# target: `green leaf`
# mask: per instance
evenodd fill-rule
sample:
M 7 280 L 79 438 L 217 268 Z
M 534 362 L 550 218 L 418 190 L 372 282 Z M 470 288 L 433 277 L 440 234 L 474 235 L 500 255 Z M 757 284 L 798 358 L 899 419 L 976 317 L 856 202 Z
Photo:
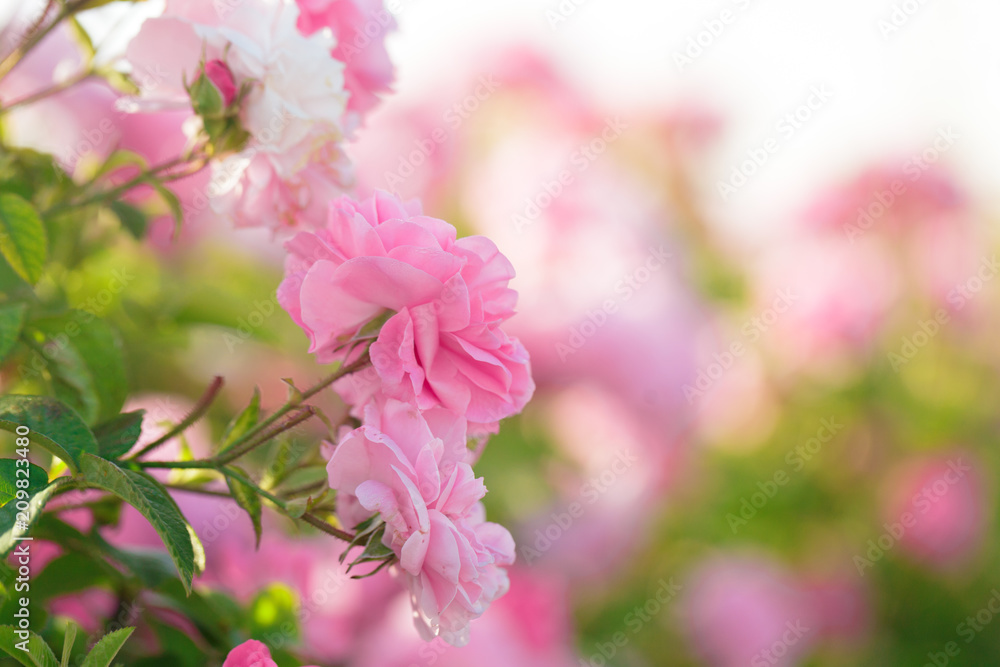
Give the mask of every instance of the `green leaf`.
M 183 210 L 179 198 L 170 190 L 160 182 L 151 178 L 146 181 L 158 194 L 168 208 L 175 221 L 174 236 L 178 235 L 183 221 Z
M 64 462 L 74 472 L 79 472 L 80 457 L 86 453 L 98 453 L 98 445 L 92 433 L 76 412 L 56 399 L 39 396 L 8 395 L 0 397 L 0 429 L 15 433 L 19 426 L 27 427 L 29 431 L 27 436 L 32 444 L 37 444 Z
M 239 506 L 247 512 L 252 522 L 255 534 L 255 548 L 259 548 L 262 531 L 261 519 L 262 507 L 260 497 L 252 487 L 226 474 L 226 481 L 233 497 Z M 231 466 L 243 475 L 247 476 L 246 472 L 235 466 Z
M 10 193 L 0 193 L 0 252 L 17 274 L 31 284 L 35 284 L 41 276 L 46 259 L 48 242 L 44 225 L 36 210 L 28 201 L 17 195 Z
M 27 504 L 27 508 L 19 508 L 20 501 L 11 502 L 0 508 L 0 557 L 4 558 L 14 549 L 20 538 L 28 534 L 37 521 L 45 505 L 58 489 L 74 482 L 73 478 L 65 477 L 60 477 L 33 494 Z
M 131 627 L 125 627 L 105 635 L 93 648 L 82 663 L 82 667 L 109 667 L 112 661 L 131 634 L 135 628 Z
M 2 362 L 13 348 L 17 341 L 24 323 L 24 317 L 26 308 L 25 304 L 4 304 L 0 306 L 0 362 Z
M 89 484 L 113 493 L 136 508 L 150 523 L 161 538 L 177 569 L 186 590 L 190 593 L 193 576 L 204 568 L 204 552 L 201 543 L 173 500 L 162 485 L 147 474 L 121 468 L 113 463 L 86 453 L 82 458 L 81 465 L 85 479 Z
M 141 435 L 143 418 L 145 409 L 121 414 L 95 427 L 93 431 L 98 443 L 98 452 L 102 458 L 113 460 L 125 455 L 135 444 Z
M 385 524 L 381 523 L 377 529 L 368 534 L 368 538 L 363 552 L 360 556 L 350 563 L 347 569 L 347 573 L 356 565 L 361 563 L 377 561 L 393 558 L 395 554 L 391 549 L 383 544 L 383 539 Z
M 260 395 L 259 388 L 255 387 L 253 395 L 248 407 L 241 412 L 227 425 L 222 438 L 222 445 L 220 449 L 220 453 L 224 452 L 230 448 L 232 444 L 251 428 L 256 425 L 259 418 L 260 408 Z
M 16 646 L 22 641 L 16 633 L 18 632 L 14 626 L 0 626 L 0 650 L 2 650 L 27 667 L 59 667 L 59 663 L 50 647 L 39 635 L 29 631 L 27 642 L 28 652 L 23 651 Z
M 84 311 L 71 311 L 65 315 L 42 318 L 32 322 L 29 328 L 42 334 L 45 338 L 43 355 L 53 377 L 53 389 L 57 396 L 79 412 L 87 423 L 107 420 L 118 414 L 127 396 L 127 382 L 120 338 L 108 323 Z
M 69 662 L 77 631 L 77 626 L 72 623 L 68 625 L 64 639 L 61 664 L 60 667 L 69 667 Z
M 142 240 L 145 236 L 148 223 L 148 218 L 141 210 L 136 207 L 121 201 L 112 201 L 109 207 L 119 220 L 123 228 L 127 230 L 135 239 Z
M 27 481 L 28 486 L 23 488 L 29 495 L 46 486 L 48 479 L 47 473 L 41 468 L 33 464 L 27 463 L 27 459 L 0 459 L 0 508 L 17 496 L 17 480 Z

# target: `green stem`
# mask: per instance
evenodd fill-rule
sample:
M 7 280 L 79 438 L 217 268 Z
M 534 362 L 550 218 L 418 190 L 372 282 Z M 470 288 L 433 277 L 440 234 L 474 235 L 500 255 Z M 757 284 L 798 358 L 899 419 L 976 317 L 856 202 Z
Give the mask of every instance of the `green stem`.
M 280 498 L 263 489 L 249 478 L 245 475 L 231 468 L 225 467 L 221 467 L 217 469 L 226 476 L 239 481 L 253 489 L 257 493 L 270 501 L 283 510 L 286 510 L 286 502 Z
M 336 371 L 312 387 L 289 400 L 268 417 L 242 435 L 232 443 L 231 449 L 237 448 L 270 426 L 283 416 L 334 382 L 367 366 L 370 360 L 367 348 L 359 359 L 346 366 L 342 366 Z
M 94 69 L 86 68 L 69 78 L 48 88 L 39 91 L 26 97 L 19 99 L 4 107 L 0 108 L 0 116 L 16 108 L 31 104 L 63 91 L 96 75 Z
M 28 32 L 24 41 L 0 63 L 0 81 L 4 78 L 26 55 L 46 37 L 64 20 L 85 7 L 91 0 L 79 0 L 67 3 L 49 24 L 42 27 L 45 19 L 54 5 L 54 0 L 49 0 L 38 20 Z
M 349 543 L 353 541 L 355 536 L 349 533 L 333 527 L 319 517 L 310 513 L 305 513 L 301 517 L 305 522 L 326 533 Z
M 237 447 L 232 447 L 213 459 L 222 466 L 248 453 L 257 447 L 269 441 L 281 433 L 291 429 L 318 413 L 312 406 L 303 406 L 299 414 L 291 416 L 282 423 Z
M 188 415 L 172 429 L 141 449 L 128 460 L 136 460 L 180 434 L 198 420 L 209 408 L 224 384 L 222 377 L 216 376 L 208 388 Z
M 115 199 L 132 189 L 145 183 L 149 180 L 171 169 L 190 162 L 190 156 L 181 156 L 160 164 L 142 172 L 121 184 L 108 190 L 97 193 L 80 201 L 63 203 L 52 207 L 44 212 L 44 216 L 51 216 L 72 209 L 104 202 L 108 200 Z M 162 179 L 166 182 L 188 176 L 204 167 L 203 160 L 196 163 L 199 167 L 194 172 L 169 175 Z

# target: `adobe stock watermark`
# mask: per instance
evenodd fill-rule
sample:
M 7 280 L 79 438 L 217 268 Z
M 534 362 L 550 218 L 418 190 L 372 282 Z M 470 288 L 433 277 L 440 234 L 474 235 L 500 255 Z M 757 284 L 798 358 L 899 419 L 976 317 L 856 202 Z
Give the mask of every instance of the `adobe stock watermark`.
M 588 0 L 559 0 L 558 4 L 545 10 L 545 17 L 552 31 L 558 30 L 560 26 L 570 20 L 583 5 L 587 4 Z
M 877 22 L 877 26 L 884 40 L 888 40 L 892 36 L 906 26 L 919 12 L 924 7 L 929 4 L 930 0 L 902 0 L 904 1 L 894 3 L 888 16 L 882 18 Z
M 673 51 L 672 56 L 678 71 L 682 72 L 713 47 L 730 26 L 736 22 L 743 12 L 750 8 L 755 0 L 732 0 L 732 4 L 735 9 L 727 7 L 723 9 L 716 15 L 704 20 L 699 31 L 688 38 L 686 43 L 682 49 Z
M 791 475 L 785 468 L 779 468 L 770 478 L 756 482 L 758 490 L 747 497 L 741 497 L 738 515 L 731 512 L 725 516 L 733 534 L 737 534 L 739 529 L 747 525 L 752 518 L 776 496 L 780 488 L 787 486 L 791 479 Z M 791 473 L 801 472 L 812 459 L 819 454 L 825 444 L 829 443 L 843 429 L 843 425 L 837 422 L 833 416 L 821 420 L 821 424 L 815 435 L 802 444 L 788 450 L 784 458 L 785 463 L 790 467 Z
M 789 621 L 785 623 L 786 631 L 768 647 L 760 651 L 751 658 L 750 667 L 769 667 L 784 661 L 784 658 L 795 645 L 811 631 L 810 627 L 804 625 L 799 618 L 794 621 Z
M 1000 590 L 993 588 L 986 602 L 974 615 L 970 615 L 956 626 L 956 634 L 962 639 L 966 645 L 971 644 L 979 634 L 983 632 L 1000 612 Z M 961 652 L 961 647 L 957 641 L 950 641 L 945 644 L 941 651 L 927 653 L 928 660 L 923 667 L 946 667 L 952 663 L 952 659 L 957 657 Z
M 902 165 L 902 172 L 906 178 L 896 178 L 886 188 L 874 193 L 867 206 L 858 207 L 855 221 L 844 223 L 843 228 L 848 239 L 852 244 L 886 215 L 900 198 L 908 192 L 907 181 L 915 183 L 952 148 L 960 137 L 951 126 L 939 130 L 933 142 L 924 150 L 909 157 Z
M 565 363 L 568 357 L 580 350 L 619 310 L 622 304 L 631 300 L 638 291 L 652 279 L 653 274 L 661 269 L 672 256 L 662 245 L 657 248 L 649 247 L 647 256 L 644 262 L 634 270 L 624 275 L 614 286 L 615 297 L 605 299 L 597 309 L 588 309 L 585 320 L 577 325 L 570 327 L 568 339 L 555 343 L 555 349 L 561 361 Z
M 404 154 L 400 154 L 394 171 L 387 171 L 383 174 L 386 187 L 390 190 L 396 191 L 396 187 L 404 182 L 429 160 L 460 126 L 474 114 L 501 86 L 492 74 L 480 76 L 476 87 L 467 95 L 447 109 L 442 116 L 442 124 L 435 127 L 424 136 L 413 140 L 413 148 Z
M 960 311 L 982 291 L 988 283 L 992 281 L 1000 270 L 1000 262 L 995 255 L 988 258 L 984 257 L 975 273 L 951 289 L 945 298 L 952 307 L 952 313 L 942 307 L 936 310 L 932 318 L 918 321 L 918 329 L 911 334 L 902 338 L 898 350 L 886 353 L 892 369 L 897 372 L 915 358 L 920 351 L 929 344 L 932 339 L 938 335 L 951 320 L 952 314 Z
M 527 197 L 521 210 L 511 215 L 511 221 L 518 233 L 538 220 L 544 210 L 549 208 L 575 180 L 577 175 L 584 172 L 602 155 L 607 151 L 608 147 L 619 139 L 629 125 L 618 116 L 607 118 L 599 135 L 581 144 L 570 154 L 568 166 L 562 169 L 550 179 L 543 181 L 535 194 Z
M 808 96 L 803 102 L 783 115 L 774 123 L 774 132 L 758 145 L 747 150 L 745 159 L 731 169 L 729 178 L 717 181 L 716 188 L 723 202 L 727 201 L 748 183 L 750 179 L 769 163 L 772 157 L 778 153 L 794 136 L 812 120 L 815 116 L 835 95 L 823 84 L 811 86 Z
M 631 637 L 637 634 L 661 613 L 683 590 L 682 585 L 675 583 L 672 576 L 668 579 L 660 579 L 656 582 L 658 586 L 653 595 L 642 604 L 636 606 L 626 614 L 623 620 L 628 633 L 623 630 L 616 631 L 607 641 L 599 641 L 594 644 L 595 651 L 587 658 L 579 658 L 579 667 L 604 667 L 631 641 Z
M 868 540 L 867 549 L 864 555 L 857 554 L 852 558 L 859 575 L 864 576 L 866 569 L 871 568 L 904 537 L 907 531 L 917 525 L 921 516 L 926 515 L 953 488 L 973 469 L 959 458 L 956 460 L 947 462 L 948 470 L 932 481 L 924 485 L 911 499 L 910 503 L 917 512 L 906 510 L 899 516 L 897 521 L 883 523 L 884 532 L 876 538 Z
M 252 310 L 244 317 L 238 318 L 235 333 L 227 331 L 223 334 L 223 339 L 230 353 L 234 352 L 236 348 L 251 338 L 256 330 L 260 329 L 273 314 L 280 309 L 276 294 L 272 294 L 268 299 L 254 301 Z
M 579 491 L 579 499 L 567 505 L 564 512 L 551 512 L 551 521 L 542 528 L 536 529 L 532 546 L 522 543 L 519 551 L 524 563 L 529 565 L 551 549 L 554 544 L 586 513 L 588 507 L 594 505 L 609 489 L 640 460 L 628 450 L 624 449 L 618 451 L 612 462 L 601 472 L 582 484 Z
M 770 306 L 766 308 L 759 314 L 745 321 L 740 328 L 740 337 L 735 340 L 723 351 L 713 354 L 713 361 L 697 373 L 694 385 L 686 384 L 682 387 L 686 400 L 691 404 L 708 393 L 723 376 L 748 349 L 747 344 L 757 342 L 799 299 L 788 287 L 778 291 Z

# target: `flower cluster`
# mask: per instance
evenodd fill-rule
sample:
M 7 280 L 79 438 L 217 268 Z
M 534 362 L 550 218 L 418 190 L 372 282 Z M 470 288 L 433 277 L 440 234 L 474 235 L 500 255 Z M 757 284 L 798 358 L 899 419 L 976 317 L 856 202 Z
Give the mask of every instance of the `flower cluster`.
M 494 433 L 500 420 L 521 410 L 534 391 L 527 355 L 521 343 L 504 332 L 500 325 L 512 315 L 517 294 L 507 287 L 514 270 L 492 242 L 482 237 L 457 238 L 456 229 L 444 221 L 420 215 L 417 207 L 382 192 L 360 203 L 343 197 L 332 203 L 325 228 L 300 233 L 287 242 L 286 278 L 278 289 L 279 302 L 306 333 L 320 362 L 351 359 L 359 341 L 372 336 L 370 370 L 342 379 L 336 387 L 363 425 L 341 435 L 328 465 L 330 486 L 338 492 L 338 512 L 342 522 L 353 527 L 377 511 L 385 525 L 382 542 L 398 556 L 399 568 L 411 592 L 417 625 L 427 639 L 437 635 L 458 646 L 468 641 L 468 624 L 508 588 L 504 566 L 514 563 L 514 543 L 506 528 L 485 521 L 481 500 L 487 489 L 471 470 L 474 454 L 467 444 L 470 434 Z
M 394 25 L 380 3 L 363 0 L 245 0 L 210 4 L 201 0 L 168 0 L 163 15 L 145 21 L 125 53 L 134 72 L 145 75 L 135 107 L 139 111 L 191 108 L 192 120 L 187 126 L 189 134 L 211 140 L 210 150 L 223 159 L 213 160 L 212 208 L 239 226 L 266 226 L 276 229 L 321 224 L 328 201 L 350 189 L 353 179 L 351 166 L 343 151 L 343 143 L 391 82 L 392 69 L 380 40 L 368 40 L 362 50 L 348 41 L 378 16 L 386 30 Z

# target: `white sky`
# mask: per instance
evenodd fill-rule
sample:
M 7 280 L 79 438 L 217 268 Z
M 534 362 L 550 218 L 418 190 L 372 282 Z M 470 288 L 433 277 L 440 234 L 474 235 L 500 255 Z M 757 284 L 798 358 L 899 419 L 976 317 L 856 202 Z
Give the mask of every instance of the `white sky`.
M 946 156 L 981 199 L 997 205 L 996 175 L 1000 173 L 1000 2 L 990 0 L 841 0 L 835 3 L 796 0 L 394 0 L 400 29 L 389 44 L 400 74 L 397 88 L 403 95 L 485 47 L 512 40 L 527 41 L 548 50 L 582 82 L 610 103 L 649 107 L 693 96 L 706 99 L 729 116 L 729 127 L 711 160 L 712 185 L 769 136 L 780 118 L 806 100 L 812 85 L 824 84 L 834 96 L 781 148 L 755 177 L 725 204 L 716 196 L 718 219 L 731 225 L 765 227 L 795 207 L 817 186 L 852 173 L 868 161 L 898 155 L 900 164 L 914 151 L 929 146 L 939 128 L 951 125 L 961 137 Z M 731 20 L 700 57 L 680 72 L 672 56 L 727 9 Z M 894 8 L 915 10 L 897 31 L 884 37 L 878 22 L 891 18 Z M 545 12 L 562 6 L 575 10 L 553 30 Z

